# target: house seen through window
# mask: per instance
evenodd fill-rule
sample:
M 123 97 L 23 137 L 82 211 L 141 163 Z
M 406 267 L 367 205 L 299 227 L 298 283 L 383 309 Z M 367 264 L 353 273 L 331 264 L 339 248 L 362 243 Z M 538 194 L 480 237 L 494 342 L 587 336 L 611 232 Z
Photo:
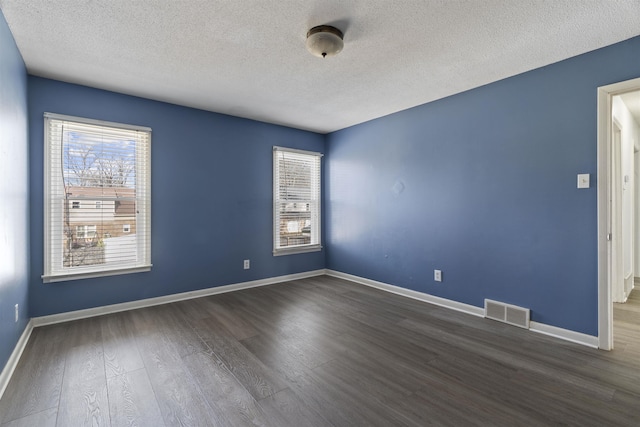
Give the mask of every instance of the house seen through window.
M 273 152 L 274 188 L 273 192 L 274 202 L 274 255 L 321 250 L 320 229 L 321 153 L 290 149 L 275 146 Z
M 45 267 L 43 278 L 45 282 L 149 270 L 150 264 L 150 129 L 136 126 L 117 124 L 46 113 L 45 118 Z

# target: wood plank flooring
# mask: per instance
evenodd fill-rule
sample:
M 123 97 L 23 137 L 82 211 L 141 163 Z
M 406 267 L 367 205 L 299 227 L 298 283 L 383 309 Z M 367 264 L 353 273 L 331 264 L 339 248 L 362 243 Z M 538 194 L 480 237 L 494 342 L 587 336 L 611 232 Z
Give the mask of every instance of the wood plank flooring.
M 640 426 L 640 290 L 633 291 L 627 304 L 615 306 L 615 351 L 599 351 L 495 322 L 408 299 L 328 276 L 323 276 L 49 326 L 35 329 L 0 404 L 0 426 L 275 426 L 533 426 L 556 425 L 595 426 Z

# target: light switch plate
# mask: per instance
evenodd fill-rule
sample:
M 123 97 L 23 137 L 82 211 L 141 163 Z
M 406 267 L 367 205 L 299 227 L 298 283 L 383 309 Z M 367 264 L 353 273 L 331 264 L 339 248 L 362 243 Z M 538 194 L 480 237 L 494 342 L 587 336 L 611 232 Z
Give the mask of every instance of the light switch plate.
M 590 175 L 588 174 L 578 174 L 577 177 L 577 188 L 590 188 Z

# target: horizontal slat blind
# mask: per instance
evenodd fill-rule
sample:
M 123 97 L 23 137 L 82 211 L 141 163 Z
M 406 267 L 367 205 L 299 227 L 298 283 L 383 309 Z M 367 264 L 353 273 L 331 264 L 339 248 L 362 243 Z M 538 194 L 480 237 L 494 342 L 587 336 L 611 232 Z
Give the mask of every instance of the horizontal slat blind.
M 321 192 L 320 183 L 321 154 L 297 150 L 292 150 L 280 147 L 274 147 L 274 253 L 280 253 L 320 248 L 320 196 Z
M 131 269 L 137 269 L 150 266 L 150 129 L 47 114 L 45 120 L 45 272 L 43 276 L 46 282 L 68 277 Z

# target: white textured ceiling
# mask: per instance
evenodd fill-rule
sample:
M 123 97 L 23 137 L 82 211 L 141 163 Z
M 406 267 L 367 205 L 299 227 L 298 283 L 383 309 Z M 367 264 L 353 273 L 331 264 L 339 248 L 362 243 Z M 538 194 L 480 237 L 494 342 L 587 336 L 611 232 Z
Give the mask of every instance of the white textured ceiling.
M 0 0 L 0 6 L 31 74 L 222 113 L 326 133 L 428 102 L 636 36 L 640 33 L 640 0 L 239 0 Z M 346 33 L 343 53 L 328 59 L 315 58 L 304 49 L 306 30 L 319 24 L 332 24 Z

